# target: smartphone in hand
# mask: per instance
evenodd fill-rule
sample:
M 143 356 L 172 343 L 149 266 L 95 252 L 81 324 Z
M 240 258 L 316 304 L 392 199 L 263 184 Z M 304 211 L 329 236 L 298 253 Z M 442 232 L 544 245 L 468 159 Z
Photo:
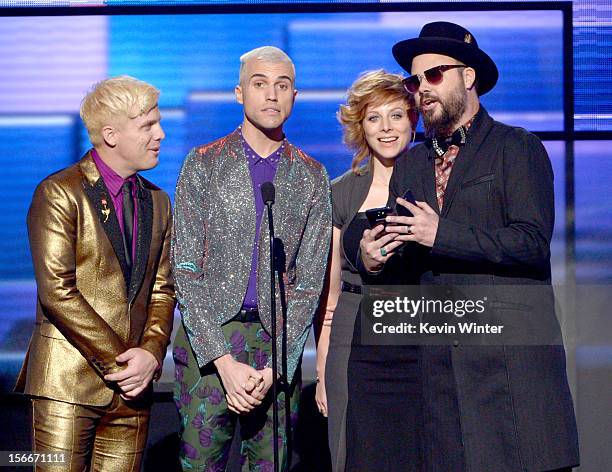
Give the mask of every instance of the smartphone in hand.
M 395 208 L 395 212 L 398 216 L 402 216 L 413 217 L 412 212 L 400 204 L 396 203 Z M 407 201 L 416 206 L 416 200 L 410 189 L 407 189 L 403 195 L 402 198 Z
M 369 224 L 372 229 L 381 224 L 386 226 L 386 219 L 385 221 L 386 216 L 393 214 L 392 209 L 386 206 L 384 207 L 374 208 L 366 210 L 366 216 L 368 220 Z

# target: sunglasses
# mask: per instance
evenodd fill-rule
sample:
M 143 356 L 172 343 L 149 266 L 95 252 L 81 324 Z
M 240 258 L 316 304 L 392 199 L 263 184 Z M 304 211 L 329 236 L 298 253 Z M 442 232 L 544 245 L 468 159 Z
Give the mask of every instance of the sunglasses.
M 445 71 L 457 68 L 464 68 L 469 66 L 463 65 L 440 65 L 427 70 L 422 74 L 415 74 L 408 77 L 403 80 L 404 87 L 408 93 L 415 94 L 419 89 L 422 79 L 426 79 L 431 85 L 436 85 L 442 82 L 443 78 L 443 74 Z

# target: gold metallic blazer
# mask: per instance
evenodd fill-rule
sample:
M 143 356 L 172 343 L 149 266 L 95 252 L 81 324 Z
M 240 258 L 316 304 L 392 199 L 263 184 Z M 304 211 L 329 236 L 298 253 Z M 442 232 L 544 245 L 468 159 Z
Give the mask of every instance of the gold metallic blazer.
M 135 262 L 130 276 L 126 265 L 121 233 L 110 195 L 89 152 L 81 161 L 44 179 L 36 189 L 27 218 L 29 239 L 37 286 L 37 306 L 35 330 L 15 389 L 28 394 L 78 404 L 100 406 L 108 404 L 112 400 L 113 389 L 103 381 L 103 375 L 122 369 L 114 360 L 117 355 L 132 347 L 141 347 L 151 352 L 161 365 L 168 345 L 175 303 L 173 281 L 170 272 L 169 256 L 171 227 L 171 206 L 167 194 L 143 178 L 138 176 L 138 230 Z
M 185 330 L 200 367 L 231 351 L 220 327 L 240 311 L 248 283 L 256 228 L 256 211 L 252 183 L 239 129 L 231 134 L 212 143 L 192 150 L 185 159 L 177 184 L 172 252 L 172 260 L 177 286 L 177 296 Z M 286 143 L 274 180 L 276 196 L 273 212 L 276 237 L 282 240 L 286 257 L 287 339 L 287 378 L 291 380 L 300 360 L 324 282 L 331 234 L 331 211 L 329 179 L 323 166 L 290 143 Z M 261 322 L 268 332 L 271 324 L 268 227 L 267 211 L 263 212 L 258 247 L 257 294 Z M 277 287 L 277 319 L 280 337 L 282 322 L 279 292 Z

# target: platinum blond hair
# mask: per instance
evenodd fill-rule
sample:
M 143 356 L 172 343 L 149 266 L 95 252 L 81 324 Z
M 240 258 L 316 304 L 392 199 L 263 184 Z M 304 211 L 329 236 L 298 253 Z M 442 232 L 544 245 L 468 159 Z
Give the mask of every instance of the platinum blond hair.
M 80 115 L 86 127 L 91 141 L 94 146 L 103 143 L 102 128 L 118 118 L 135 118 L 149 112 L 158 105 L 159 90 L 152 85 L 129 76 L 124 75 L 97 82 L 82 100 L 80 110 Z
M 290 64 L 295 82 L 295 65 L 289 56 L 282 50 L 274 46 L 264 46 L 248 51 L 240 57 L 239 84 L 243 84 L 244 75 L 244 71 L 246 67 L 246 63 L 251 60 L 259 60 L 271 63 L 285 63 Z

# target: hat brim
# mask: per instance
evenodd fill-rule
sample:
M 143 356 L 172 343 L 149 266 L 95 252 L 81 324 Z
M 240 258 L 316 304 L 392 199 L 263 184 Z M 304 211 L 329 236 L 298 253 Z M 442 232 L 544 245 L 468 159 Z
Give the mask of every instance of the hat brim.
M 413 58 L 419 55 L 429 53 L 440 54 L 452 57 L 476 70 L 478 82 L 478 94 L 483 95 L 491 90 L 497 82 L 499 75 L 497 67 L 492 59 L 485 53 L 481 50 L 460 41 L 447 38 L 442 38 L 430 37 L 428 38 L 415 38 L 402 41 L 394 45 L 392 49 L 393 55 L 400 66 L 408 72 L 411 73 L 412 62 Z

